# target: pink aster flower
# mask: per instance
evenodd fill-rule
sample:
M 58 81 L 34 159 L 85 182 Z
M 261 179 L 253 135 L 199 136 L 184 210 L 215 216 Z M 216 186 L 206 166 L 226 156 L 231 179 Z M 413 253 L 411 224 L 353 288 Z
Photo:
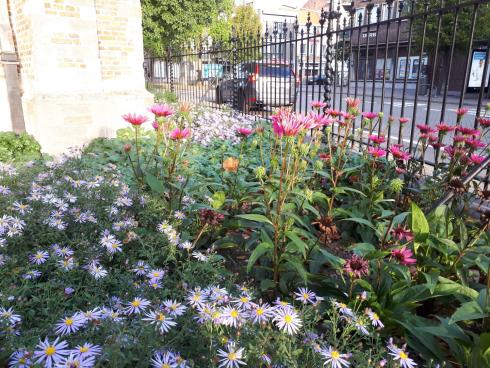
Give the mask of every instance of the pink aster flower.
M 369 147 L 368 149 L 368 153 L 375 158 L 381 158 L 386 156 L 386 150 L 376 147 Z
M 410 154 L 402 150 L 401 149 L 402 146 L 400 145 L 392 145 L 389 149 L 390 153 L 392 154 L 395 159 L 399 160 L 408 161 L 410 158 Z
M 460 107 L 462 108 L 458 108 L 456 111 L 457 116 L 460 117 L 466 114 L 469 110 L 468 108 Z
M 347 107 L 350 109 L 356 109 L 360 103 L 360 100 L 357 98 L 348 97 L 346 100 Z
M 175 128 L 170 134 L 170 138 L 173 140 L 181 140 L 189 137 L 191 132 L 190 133 L 190 129 L 187 128 L 183 129 Z
M 243 137 L 247 137 L 253 133 L 255 131 L 252 129 L 246 128 L 240 127 L 242 128 L 238 128 L 237 131 L 238 134 Z
M 311 107 L 315 109 L 319 109 L 317 110 L 323 109 L 326 105 L 327 104 L 321 101 L 312 101 L 311 103 Z
M 482 163 L 485 159 L 485 156 L 483 156 L 476 154 L 471 154 L 469 157 L 469 161 L 473 164 L 478 165 Z
M 166 104 L 154 104 L 148 108 L 148 110 L 158 117 L 166 117 L 170 116 L 174 114 L 174 111 L 172 107 Z
M 477 120 L 479 125 L 485 127 L 490 127 L 490 118 L 488 118 L 478 117 Z
M 467 127 L 459 126 L 455 130 L 459 132 L 463 135 L 474 136 L 478 136 L 482 133 L 479 130 Z
M 134 126 L 139 126 L 141 125 L 148 120 L 148 117 L 144 116 L 145 115 L 140 115 L 128 113 L 128 114 L 123 115 L 122 118 L 127 122 L 133 125 Z
M 364 275 L 368 275 L 369 271 L 369 262 L 363 258 L 356 255 L 352 255 L 351 258 L 347 259 L 344 265 L 343 270 L 350 275 L 355 278 L 360 278 Z
M 447 124 L 443 122 L 440 122 L 440 123 L 436 125 L 436 129 L 441 133 L 444 134 L 448 132 L 454 131 L 456 128 L 457 127 L 453 126 Z
M 402 265 L 412 265 L 416 263 L 416 259 L 411 257 L 413 257 L 413 255 L 412 251 L 404 246 L 400 249 L 393 249 L 391 252 L 392 257 L 396 260 Z
M 409 121 L 409 118 L 404 117 L 400 117 L 399 120 L 400 124 L 404 125 L 405 124 Z
M 378 118 L 378 113 L 372 112 L 363 112 L 362 115 L 365 119 L 372 120 L 376 118 L 377 116 Z
M 485 143 L 478 139 L 466 139 L 465 141 L 466 145 L 470 147 L 474 150 L 485 147 Z
M 331 125 L 334 120 L 327 117 L 329 116 L 315 112 L 310 112 L 305 118 L 304 122 L 305 124 L 305 128 L 309 129 L 313 129 L 319 127 L 330 125 Z
M 342 115 L 342 111 L 337 110 L 333 109 L 328 109 L 326 112 L 326 114 L 332 117 L 338 117 Z
M 420 131 L 422 134 L 426 134 L 435 133 L 436 131 L 436 130 L 427 125 L 421 124 L 417 124 L 416 126 Z
M 409 242 L 413 240 L 415 238 L 414 237 L 413 233 L 404 226 L 399 225 L 398 227 L 392 229 L 390 233 L 391 233 L 392 237 L 393 237 L 398 240 L 401 241 L 405 240 Z
M 385 142 L 385 137 L 381 135 L 380 136 L 376 135 L 370 135 L 369 137 L 369 141 L 372 141 L 373 143 L 378 145 L 384 142 Z
M 296 136 L 300 132 L 305 129 L 305 122 L 303 117 L 299 114 L 295 113 L 288 109 L 282 108 L 277 111 L 271 118 L 273 127 L 273 131 L 275 135 L 279 137 L 286 136 Z

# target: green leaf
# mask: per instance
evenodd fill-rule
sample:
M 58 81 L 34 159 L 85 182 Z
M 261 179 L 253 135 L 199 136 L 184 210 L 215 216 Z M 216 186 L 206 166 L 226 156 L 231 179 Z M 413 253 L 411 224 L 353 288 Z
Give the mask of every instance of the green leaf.
M 292 231 L 288 231 L 284 234 L 297 246 L 297 248 L 301 253 L 303 256 L 303 258 L 306 258 L 306 254 L 307 252 L 308 246 L 304 241 L 300 239 L 296 233 Z
M 250 256 L 248 261 L 247 268 L 247 272 L 251 272 L 250 271 L 258 259 L 264 255 L 269 252 L 274 248 L 273 244 L 263 242 L 258 245 L 254 250 Z
M 286 264 L 295 270 L 303 280 L 305 282 L 306 282 L 308 278 L 308 274 L 306 270 L 303 265 L 299 262 L 295 260 L 288 260 L 286 263 Z
M 371 228 L 376 231 L 376 229 L 372 223 L 372 222 L 369 221 L 365 219 L 357 217 L 350 217 L 352 218 L 348 218 L 340 220 L 341 221 L 350 221 L 355 222 L 360 224 L 365 225 Z
M 351 250 L 358 255 L 362 257 L 364 257 L 369 254 L 376 251 L 376 249 L 373 244 L 367 243 L 356 243 L 347 249 Z
M 459 294 L 465 296 L 469 297 L 472 299 L 476 299 L 479 295 L 478 291 L 466 286 L 460 284 L 449 279 L 439 276 L 438 279 L 439 283 L 436 285 L 435 292 L 436 294 L 445 295 Z
M 260 282 L 260 289 L 263 291 L 267 291 L 267 290 L 275 288 L 276 285 L 275 284 L 273 280 L 267 279 L 265 279 Z
M 258 222 L 263 223 L 267 223 L 271 225 L 272 225 L 272 223 L 268 218 L 263 215 L 257 214 L 244 214 L 240 215 L 235 216 L 246 220 Z
M 219 192 L 214 193 L 212 197 L 211 196 L 212 200 L 211 206 L 216 210 L 221 208 L 224 204 L 226 200 L 226 195 L 223 191 L 219 191 Z
M 429 225 L 425 216 L 422 210 L 413 202 L 411 202 L 411 229 L 415 236 L 414 246 L 414 250 L 416 254 L 418 248 L 421 244 L 425 242 L 429 234 Z
M 366 197 L 366 194 L 356 189 L 348 187 L 337 187 L 334 189 L 334 193 L 339 194 L 344 194 L 347 192 L 352 192 L 358 194 L 363 197 Z
M 449 322 L 450 325 L 460 321 L 465 321 L 479 319 L 483 318 L 489 315 L 483 311 L 480 306 L 476 301 L 471 301 L 462 304 L 453 314 L 450 319 Z
M 161 195 L 164 191 L 164 187 L 163 182 L 153 175 L 149 173 L 146 173 L 145 178 L 146 183 L 147 183 L 152 190 L 153 191 Z
M 433 270 L 429 273 L 423 273 L 426 279 L 427 283 L 428 284 L 426 284 L 431 294 L 434 294 L 434 291 L 438 281 L 439 271 L 437 270 Z

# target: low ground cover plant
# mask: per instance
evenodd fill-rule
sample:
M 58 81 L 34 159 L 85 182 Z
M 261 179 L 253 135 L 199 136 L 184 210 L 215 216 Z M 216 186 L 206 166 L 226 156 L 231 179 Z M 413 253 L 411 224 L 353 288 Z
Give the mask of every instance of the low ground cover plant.
M 387 141 L 379 127 L 384 114 L 359 111 L 359 100 L 347 99 L 347 111 L 328 110 L 322 102 L 313 102 L 314 111 L 305 116 L 280 108 L 269 123 L 184 105 L 154 104 L 146 115 L 128 114 L 123 117 L 130 125 L 113 140 L 98 140 L 55 161 L 0 166 L 0 359 L 13 367 L 38 366 L 269 367 L 410 367 L 421 366 L 482 367 L 490 365 L 489 304 L 489 192 L 475 181 L 465 182 L 463 178 L 485 159 L 485 137 L 490 127 L 490 120 L 483 116 L 478 130 L 459 125 L 464 110 L 458 111 L 454 125 L 440 123 L 437 127 L 419 126 L 420 138 L 415 153 Z M 431 146 L 438 151 L 438 164 L 429 178 L 418 163 Z M 430 200 L 438 187 L 456 192 L 455 199 L 434 209 Z

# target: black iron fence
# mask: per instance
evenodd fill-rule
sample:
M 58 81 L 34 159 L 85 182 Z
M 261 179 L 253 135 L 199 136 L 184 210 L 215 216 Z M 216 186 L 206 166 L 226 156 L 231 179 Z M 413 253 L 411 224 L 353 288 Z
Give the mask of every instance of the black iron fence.
M 489 81 L 490 23 L 490 0 L 443 0 L 371 1 L 359 0 L 349 3 L 330 0 L 327 9 L 322 9 L 315 25 L 309 14 L 304 24 L 283 22 L 266 28 L 264 34 L 235 36 L 227 43 L 214 43 L 209 39 L 194 41 L 174 51 L 169 50 L 165 58 L 146 58 L 144 65 L 148 87 L 154 92 L 173 92 L 179 100 L 197 103 L 220 109 L 233 109 L 258 118 L 268 118 L 277 106 L 290 106 L 298 112 L 305 113 L 311 110 L 311 101 L 318 100 L 326 102 L 328 109 L 341 110 L 346 108 L 346 97 L 360 98 L 362 111 L 384 113 L 376 128 L 378 133 L 386 136 L 385 147 L 395 143 L 403 144 L 413 155 L 419 146 L 420 132 L 415 125 L 420 124 L 433 127 L 440 122 L 455 123 L 458 108 L 468 109 L 458 124 L 476 129 L 490 99 Z M 427 163 L 434 164 L 439 156 L 439 148 L 432 145 L 426 155 Z M 399 117 L 408 118 L 408 123 L 400 123 Z M 489 141 L 487 137 L 482 137 L 485 144 Z

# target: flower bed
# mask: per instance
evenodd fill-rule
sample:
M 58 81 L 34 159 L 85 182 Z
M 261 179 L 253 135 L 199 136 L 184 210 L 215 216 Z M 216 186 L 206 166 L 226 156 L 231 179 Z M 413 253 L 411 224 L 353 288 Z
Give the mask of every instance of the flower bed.
M 316 111 L 305 117 L 280 109 L 270 122 L 257 122 L 182 106 L 154 105 L 149 109 L 155 118 L 150 131 L 143 128 L 149 117 L 129 114 L 123 117 L 132 127 L 115 140 L 97 140 L 83 151 L 74 150 L 56 162 L 38 162 L 16 167 L 4 163 L 0 168 L 0 362 L 16 367 L 38 366 L 57 367 L 129 366 L 154 367 L 404 367 L 445 365 L 482 367 L 489 362 L 487 325 L 490 311 L 488 303 L 489 232 L 488 191 L 463 187 L 454 201 L 429 213 L 430 200 L 441 187 L 454 188 L 483 154 L 475 141 L 489 130 L 484 123 L 478 132 L 438 125 L 438 139 L 421 136 L 422 156 L 427 144 L 447 145 L 438 169 L 416 197 L 404 191 L 405 183 L 424 170 L 402 146 L 382 147 L 384 136 L 372 134 L 379 114 L 358 112 L 358 100 L 348 99 L 348 112 L 322 111 L 323 103 L 315 102 Z M 370 133 L 368 145 L 355 155 L 351 154 L 348 136 L 357 118 Z M 467 207 L 476 203 L 482 218 L 469 218 Z M 336 126 L 342 134 L 332 135 L 332 126 Z

